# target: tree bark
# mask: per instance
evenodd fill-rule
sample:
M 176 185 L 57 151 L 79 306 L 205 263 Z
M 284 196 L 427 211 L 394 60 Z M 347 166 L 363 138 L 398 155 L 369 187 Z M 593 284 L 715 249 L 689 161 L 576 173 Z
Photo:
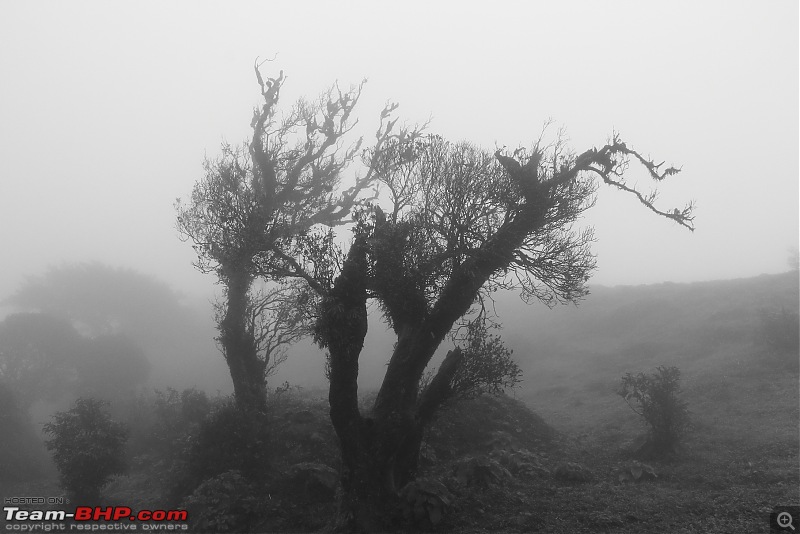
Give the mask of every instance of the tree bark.
M 249 410 L 264 411 L 266 407 L 266 386 L 264 372 L 265 363 L 259 359 L 253 334 L 247 327 L 247 320 L 249 299 L 248 294 L 253 278 L 243 270 L 229 274 L 227 288 L 227 304 L 224 318 L 220 324 L 220 341 L 230 372 L 234 388 L 234 397 L 240 407 Z
M 333 409 L 337 398 L 333 386 L 336 382 L 332 375 L 331 404 L 332 421 L 340 439 L 342 458 L 342 483 L 343 493 L 339 505 L 335 528 L 338 532 L 370 532 L 390 530 L 399 523 L 397 501 L 398 491 L 416 477 L 420 449 L 426 421 L 420 418 L 417 412 L 416 395 L 401 395 L 376 404 L 367 416 L 356 414 L 345 423 Z M 397 388 L 411 387 L 413 373 L 411 369 L 403 384 L 397 384 Z M 355 351 L 355 362 L 360 348 Z
M 353 245 L 341 273 L 323 304 L 316 330 L 318 337 L 330 352 L 330 388 L 329 397 L 331 420 L 340 442 L 342 465 L 341 481 L 343 490 L 334 526 L 338 532 L 375 532 L 390 529 L 394 515 L 397 491 L 415 475 L 422 434 L 422 428 L 416 417 L 414 404 L 404 403 L 400 397 L 383 411 L 375 409 L 365 417 L 359 412 L 357 392 L 358 363 L 367 331 L 367 295 L 368 269 L 366 240 L 360 236 Z
M 390 530 L 398 526 L 398 491 L 415 477 L 418 465 L 418 457 L 424 429 L 412 414 L 404 414 L 390 419 L 379 420 L 364 418 L 360 419 L 356 433 L 341 441 L 342 462 L 342 492 L 334 528 L 338 532 L 374 532 Z

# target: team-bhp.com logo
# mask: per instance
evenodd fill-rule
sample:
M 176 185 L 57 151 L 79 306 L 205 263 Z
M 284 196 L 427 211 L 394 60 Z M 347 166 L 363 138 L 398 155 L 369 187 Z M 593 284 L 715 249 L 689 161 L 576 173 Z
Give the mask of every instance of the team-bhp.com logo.
M 73 512 L 67 512 L 63 510 L 26 510 L 13 506 L 7 506 L 3 509 L 6 522 L 6 530 L 15 530 L 32 532 L 36 530 L 48 531 L 53 530 L 137 530 L 137 522 L 142 530 L 185 530 L 189 527 L 184 523 L 188 520 L 187 510 L 142 510 L 135 512 L 130 508 L 125 506 L 105 507 L 77 506 Z M 41 528 L 35 528 L 30 522 L 41 522 Z M 101 522 L 117 522 L 114 526 L 104 523 L 96 523 Z M 51 522 L 50 528 L 45 528 L 45 522 Z M 62 523 L 70 519 L 72 524 L 66 525 Z M 180 526 L 174 522 L 183 522 Z

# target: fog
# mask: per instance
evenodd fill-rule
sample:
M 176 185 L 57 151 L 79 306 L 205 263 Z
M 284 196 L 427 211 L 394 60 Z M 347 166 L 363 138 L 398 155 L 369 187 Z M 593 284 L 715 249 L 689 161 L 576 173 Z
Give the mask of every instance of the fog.
M 246 140 L 253 106 L 259 102 L 252 63 L 259 57 L 266 75 L 283 70 L 288 78 L 282 98 L 286 104 L 302 96 L 313 98 L 336 81 L 344 86 L 369 79 L 359 110 L 360 128 L 370 136 L 385 100 L 399 102 L 401 119 L 409 123 L 430 121 L 429 131 L 495 148 L 531 145 L 548 119 L 566 129 L 575 151 L 603 144 L 615 131 L 644 153 L 682 168 L 682 173 L 662 185 L 659 201 L 668 208 L 693 200 L 698 205 L 695 233 L 653 215 L 618 192 L 601 188 L 598 201 L 583 222 L 596 229 L 598 265 L 593 285 L 628 285 L 738 278 L 785 271 L 790 248 L 798 244 L 798 9 L 795 2 L 677 2 L 661 5 L 621 2 L 450 3 L 406 3 L 397 8 L 369 3 L 300 3 L 292 6 L 260 3 L 158 2 L 4 2 L 0 7 L 0 227 L 3 245 L 0 296 L 9 296 L 31 276 L 44 274 L 48 268 L 92 262 L 136 271 L 169 285 L 204 320 L 210 343 L 202 353 L 214 353 L 210 302 L 219 291 L 213 276 L 200 274 L 192 267 L 193 249 L 177 238 L 174 199 L 187 197 L 202 172 L 202 158 L 218 154 L 220 142 Z M 319 364 L 319 352 L 309 345 L 297 351 L 311 354 L 308 365 Z M 301 363 L 290 377 L 309 376 Z M 376 316 L 372 329 L 380 334 L 382 328 Z
M 386 102 L 397 102 L 401 125 L 427 124 L 426 132 L 508 153 L 564 132 L 574 153 L 605 145 L 616 133 L 642 155 L 682 171 L 657 185 L 640 169 L 631 168 L 628 184 L 645 193 L 658 186 L 657 206 L 668 213 L 693 202 L 695 232 L 653 212 L 622 191 L 599 185 L 596 204 L 578 223 L 595 229 L 597 265 L 583 303 L 549 308 L 540 302 L 524 304 L 516 292 L 494 292 L 493 312 L 524 379 L 509 395 L 457 406 L 425 428 L 425 450 L 414 436 L 412 476 L 417 462 L 451 481 L 466 457 L 524 458 L 534 475 L 488 497 L 449 497 L 461 510 L 442 531 L 612 530 L 629 526 L 639 532 L 751 530 L 755 508 L 797 501 L 797 257 L 800 229 L 800 9 L 796 1 L 722 1 L 402 2 L 8 1 L 0 2 L 0 411 L 7 433 L 0 431 L 0 494 L 7 495 L 61 495 L 67 489 L 44 451 L 42 425 L 83 395 L 111 399 L 112 415 L 130 427 L 129 472 L 103 487 L 109 502 L 159 509 L 188 502 L 214 480 L 262 498 L 256 505 L 234 493 L 191 518 L 262 521 L 228 525 L 230 531 L 319 530 L 333 513 L 343 446 L 330 423 L 324 351 L 307 338 L 294 345 L 268 384 L 272 412 L 251 420 L 225 415 L 233 381 L 218 345 L 214 306 L 224 290 L 214 275 L 198 272 L 195 252 L 176 230 L 176 200 L 186 200 L 223 143 L 247 142 L 254 108 L 262 102 L 253 67 L 258 63 L 264 76 L 286 75 L 279 107 L 285 113 L 298 98 L 315 99 L 335 83 L 344 89 L 367 79 L 349 142 L 361 135 L 369 146 Z M 617 394 L 621 376 L 661 365 L 680 367 L 695 422 L 687 455 L 657 469 L 663 476 L 653 490 L 627 492 L 619 466 L 633 458 L 631 440 L 642 428 Z M 396 337 L 373 302 L 369 309 L 369 332 L 359 362 L 360 394 L 379 386 Z M 291 485 L 297 465 L 322 481 L 324 497 L 308 507 Z M 720 511 L 704 524 L 696 504 L 711 498 Z M 580 463 L 576 479 L 558 480 L 558 469 Z M 453 342 L 444 340 L 429 369 L 439 364 Z M 363 170 L 354 165 L 342 176 L 345 187 Z M 384 427 L 364 417 L 364 435 Z M 345 246 L 352 233 L 343 225 L 336 239 Z M 536 495 L 533 505 L 516 505 L 522 494 Z M 228 504 L 249 514 L 220 512 Z

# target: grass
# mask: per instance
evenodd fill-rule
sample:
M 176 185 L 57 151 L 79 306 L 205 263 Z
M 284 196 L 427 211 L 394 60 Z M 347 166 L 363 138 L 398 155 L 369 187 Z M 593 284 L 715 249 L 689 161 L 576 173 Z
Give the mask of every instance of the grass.
M 550 480 L 538 480 L 521 486 L 518 491 L 535 497 L 529 501 L 532 516 L 518 531 L 529 528 L 544 532 L 768 532 L 769 513 L 775 505 L 800 503 L 800 488 L 798 444 L 798 369 L 786 370 L 763 364 L 771 355 L 756 351 L 713 356 L 699 362 L 680 361 L 676 364 L 684 369 L 684 395 L 692 412 L 693 425 L 678 456 L 652 464 L 659 478 L 635 484 L 618 482 L 618 467 L 631 461 L 637 438 L 645 429 L 640 420 L 613 391 L 614 375 L 595 366 L 584 366 L 585 372 L 572 377 L 557 388 L 530 388 L 522 397 L 560 433 L 559 460 L 578 462 L 597 475 L 592 484 L 562 485 Z M 510 522 L 501 528 L 514 531 Z

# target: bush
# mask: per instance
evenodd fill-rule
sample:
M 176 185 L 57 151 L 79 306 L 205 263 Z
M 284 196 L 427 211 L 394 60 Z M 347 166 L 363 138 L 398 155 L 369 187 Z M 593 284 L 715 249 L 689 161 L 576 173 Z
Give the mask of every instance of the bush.
M 182 507 L 188 510 L 192 528 L 195 532 L 246 532 L 251 531 L 254 523 L 263 512 L 257 492 L 253 486 L 237 471 L 233 470 L 225 472 L 207 480 L 197 487 L 194 491 L 183 503 Z
M 45 442 L 48 450 L 53 451 L 53 457 L 59 472 L 61 485 L 71 497 L 80 502 L 97 502 L 102 487 L 109 482 L 112 476 L 123 473 L 125 469 L 124 450 L 128 432 L 123 425 L 112 420 L 105 410 L 106 402 L 90 398 L 79 398 L 72 409 L 66 412 L 58 412 L 53 417 L 53 421 L 44 425 L 44 432 L 52 437 Z
M 279 481 L 279 488 L 275 489 L 280 492 L 282 498 L 290 498 L 293 502 L 305 504 L 330 502 L 334 501 L 339 482 L 339 473 L 329 466 L 314 462 L 303 462 L 291 466 Z
M 622 377 L 622 384 L 617 393 L 624 398 L 633 411 L 642 417 L 650 428 L 649 438 L 639 453 L 658 456 L 676 452 L 677 447 L 689 423 L 687 404 L 679 398 L 680 388 L 680 372 L 678 368 L 658 366 L 653 374 L 639 373 L 635 375 L 628 373 Z
M 236 471 L 246 475 L 250 481 L 259 482 L 265 480 L 270 469 L 270 426 L 264 413 L 252 412 L 239 408 L 232 399 L 222 403 L 200 424 L 195 435 L 190 438 L 185 464 L 180 467 L 181 473 L 176 473 L 176 484 L 171 495 L 173 502 L 178 501 L 191 493 L 203 482 L 229 471 Z
M 154 403 L 155 421 L 153 425 L 151 437 L 153 447 L 158 454 L 169 461 L 173 461 L 177 458 L 185 456 L 188 452 L 187 447 L 191 436 L 197 433 L 198 429 L 211 411 L 212 403 L 204 392 L 192 387 L 179 392 L 171 387 L 164 391 L 156 390 Z
M 119 420 L 124 422 L 129 431 L 127 454 L 131 470 L 148 480 L 150 498 L 162 503 L 170 499 L 176 486 L 175 481 L 181 480 L 186 471 L 187 460 L 201 424 L 211 411 L 213 402 L 205 393 L 194 388 L 179 391 L 168 387 L 165 391 L 155 390 L 153 395 L 143 392 L 112 404 L 112 414 Z M 179 494 L 178 499 L 183 498 L 186 494 Z M 170 504 L 178 504 L 173 500 Z

